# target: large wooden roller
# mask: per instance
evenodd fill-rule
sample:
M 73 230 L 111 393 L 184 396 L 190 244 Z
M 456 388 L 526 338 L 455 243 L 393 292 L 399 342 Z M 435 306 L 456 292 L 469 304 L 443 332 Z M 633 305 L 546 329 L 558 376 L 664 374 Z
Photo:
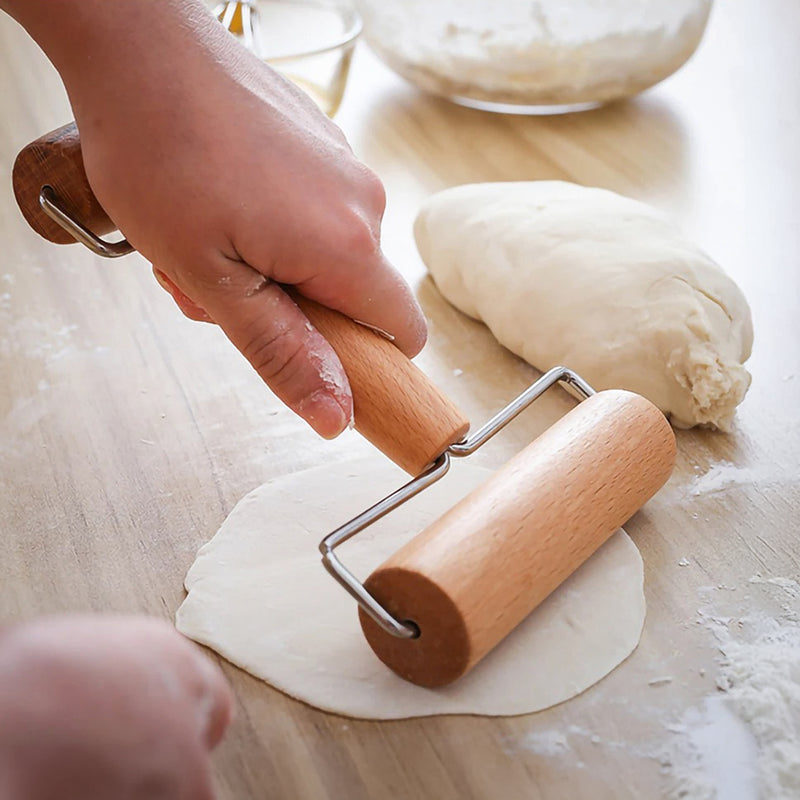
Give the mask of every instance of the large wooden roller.
M 443 686 L 466 673 L 590 556 L 663 485 L 672 471 L 676 441 L 662 413 L 644 398 L 622 390 L 595 393 L 568 370 L 558 367 L 542 379 L 547 385 L 562 380 L 590 396 L 515 457 L 505 467 L 374 571 L 363 585 L 336 559 L 332 548 L 446 473 L 450 455 L 466 455 L 486 439 L 478 431 L 476 445 L 462 442 L 470 425 L 463 415 L 398 349 L 376 332 L 296 294 L 296 303 L 336 350 L 348 376 L 354 396 L 355 426 L 362 434 L 415 478 L 401 490 L 326 537 L 321 546 L 325 566 L 361 604 L 359 612 L 365 637 L 379 658 L 403 678 L 427 687 Z M 14 192 L 27 220 L 39 234 L 59 244 L 69 240 L 70 220 L 98 235 L 116 228 L 95 198 L 84 172 L 78 133 L 73 124 L 41 138 L 21 151 L 13 170 Z M 510 413 L 504 408 L 502 425 L 529 402 L 528 398 Z M 530 399 L 542 393 L 534 387 Z
M 675 457 L 675 438 L 663 414 L 647 400 L 631 392 L 611 390 L 591 395 L 536 439 L 494 475 L 374 571 L 364 584 L 367 590 L 399 620 L 413 622 L 421 634 L 405 640 L 388 634 L 361 610 L 362 631 L 379 658 L 402 677 L 424 686 L 439 686 L 455 680 L 467 672 L 603 544 L 630 517 L 659 490 L 670 475 Z

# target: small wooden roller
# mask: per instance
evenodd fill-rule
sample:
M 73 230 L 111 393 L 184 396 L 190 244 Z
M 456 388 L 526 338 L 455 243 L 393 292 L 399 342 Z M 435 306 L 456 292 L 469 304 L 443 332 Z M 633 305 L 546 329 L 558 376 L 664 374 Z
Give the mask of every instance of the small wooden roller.
M 446 473 L 449 455 L 467 455 L 488 436 L 474 445 L 462 442 L 470 425 L 462 413 L 401 352 L 379 334 L 296 294 L 296 302 L 338 353 L 352 386 L 356 429 L 416 479 L 326 538 L 321 545 L 325 566 L 360 603 L 359 617 L 365 637 L 378 657 L 401 677 L 425 687 L 442 686 L 464 675 L 570 575 L 667 481 L 675 459 L 675 438 L 663 414 L 646 399 L 626 391 L 593 392 L 570 370 L 555 368 L 530 389 L 564 380 L 589 396 L 493 476 L 384 563 L 362 585 L 337 561 L 332 548 Z M 73 124 L 43 137 L 21 151 L 13 171 L 15 194 L 28 222 L 44 237 L 59 243 L 66 241 L 62 222 L 55 224 L 39 198 L 45 186 L 63 213 L 99 235 L 115 228 L 95 199 L 82 166 L 79 138 Z M 510 404 L 499 427 L 529 402 Z

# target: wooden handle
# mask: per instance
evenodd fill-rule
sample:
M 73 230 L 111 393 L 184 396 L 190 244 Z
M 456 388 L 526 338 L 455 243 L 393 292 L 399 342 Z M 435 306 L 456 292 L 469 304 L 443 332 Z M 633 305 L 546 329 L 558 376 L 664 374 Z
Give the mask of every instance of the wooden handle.
M 345 369 L 353 392 L 355 428 L 406 471 L 415 476 L 450 444 L 461 439 L 469 428 L 468 420 L 429 380 L 414 364 L 385 338 L 336 312 L 293 293 L 295 300 L 312 323 L 334 347 Z M 39 193 L 43 185 L 52 185 L 64 210 L 98 236 L 108 233 L 116 228 L 95 198 L 84 170 L 79 134 L 73 122 L 30 143 L 18 156 L 13 169 L 13 182 L 16 199 L 27 221 L 42 236 L 55 243 L 68 243 L 75 240 L 42 211 L 39 205 Z
M 12 179 L 15 198 L 24 217 L 31 227 L 43 237 L 55 243 L 66 244 L 75 243 L 74 238 L 43 212 L 39 203 L 39 196 L 43 186 L 48 185 L 55 191 L 62 209 L 99 237 L 118 228 L 109 218 L 93 193 L 85 173 L 79 135 L 76 125 L 72 122 L 43 136 L 26 146 L 17 156 L 12 171 Z
M 361 627 L 372 649 L 385 664 L 408 681 L 427 687 L 442 686 L 464 675 L 588 558 L 665 483 L 673 468 L 676 448 L 674 435 L 662 412 L 639 395 L 613 390 L 599 393 L 582 402 L 489 479 L 380 566 L 364 585 L 397 619 L 414 621 L 420 631 L 419 638 L 402 640 L 389 635 L 359 609 Z
M 355 428 L 409 474 L 417 475 L 452 443 L 461 440 L 469 428 L 469 422 L 452 402 L 441 393 L 425 374 L 384 337 L 338 313 L 293 293 L 294 299 L 311 322 L 331 344 L 342 362 L 353 392 Z

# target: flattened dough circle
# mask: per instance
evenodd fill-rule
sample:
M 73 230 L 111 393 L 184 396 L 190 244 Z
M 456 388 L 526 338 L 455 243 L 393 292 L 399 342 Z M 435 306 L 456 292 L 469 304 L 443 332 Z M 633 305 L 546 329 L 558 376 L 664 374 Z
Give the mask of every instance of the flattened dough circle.
M 518 715 L 547 708 L 583 692 L 620 664 L 637 646 L 645 616 L 642 561 L 636 546 L 621 530 L 465 678 L 443 689 L 424 689 L 401 680 L 376 658 L 361 635 L 355 603 L 323 569 L 316 545 L 325 534 L 402 484 L 405 474 L 378 457 L 294 473 L 272 480 L 241 499 L 212 540 L 202 547 L 185 580 L 188 596 L 177 612 L 177 629 L 282 691 L 323 710 L 365 719 L 393 719 L 442 714 Z M 461 463 L 439 483 L 340 548 L 341 560 L 362 579 L 401 545 L 490 475 L 488 470 Z

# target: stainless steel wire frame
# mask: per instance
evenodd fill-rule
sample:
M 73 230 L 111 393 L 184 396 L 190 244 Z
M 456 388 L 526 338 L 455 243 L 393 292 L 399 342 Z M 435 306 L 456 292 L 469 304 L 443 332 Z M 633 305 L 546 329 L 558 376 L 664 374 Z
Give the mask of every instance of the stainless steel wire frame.
M 39 196 L 39 204 L 45 214 L 71 235 L 76 240 L 98 255 L 109 258 L 114 258 L 126 255 L 133 252 L 134 248 L 124 239 L 118 242 L 109 242 L 100 238 L 68 214 L 60 205 L 56 194 L 51 186 L 46 185 L 41 188 Z
M 548 371 L 493 417 L 471 436 L 451 445 L 421 474 L 323 538 L 319 546 L 324 567 L 381 628 L 395 637 L 409 639 L 419 637 L 419 631 L 413 621 L 399 621 L 377 601 L 357 578 L 343 565 L 334 552 L 335 548 L 386 515 L 442 478 L 449 470 L 452 457 L 464 457 L 472 454 L 546 391 L 556 383 L 564 383 L 572 387 L 584 399 L 595 393 L 591 386 L 576 373 L 568 368 L 559 365 Z M 98 255 L 111 258 L 122 256 L 133 251 L 133 247 L 125 240 L 113 243 L 102 240 L 71 217 L 59 205 L 55 193 L 50 186 L 43 186 L 38 199 L 44 212 L 81 243 Z
M 472 435 L 450 446 L 427 468 L 418 476 L 323 538 L 319 546 L 324 567 L 357 602 L 365 612 L 384 630 L 395 637 L 409 639 L 419 637 L 419 630 L 412 621 L 397 619 L 372 596 L 358 579 L 343 565 L 334 552 L 335 548 L 386 515 L 442 478 L 449 470 L 452 457 L 463 457 L 472 454 L 546 391 L 556 383 L 564 383 L 570 386 L 584 399 L 595 393 L 591 386 L 572 370 L 559 365 L 548 371 Z

